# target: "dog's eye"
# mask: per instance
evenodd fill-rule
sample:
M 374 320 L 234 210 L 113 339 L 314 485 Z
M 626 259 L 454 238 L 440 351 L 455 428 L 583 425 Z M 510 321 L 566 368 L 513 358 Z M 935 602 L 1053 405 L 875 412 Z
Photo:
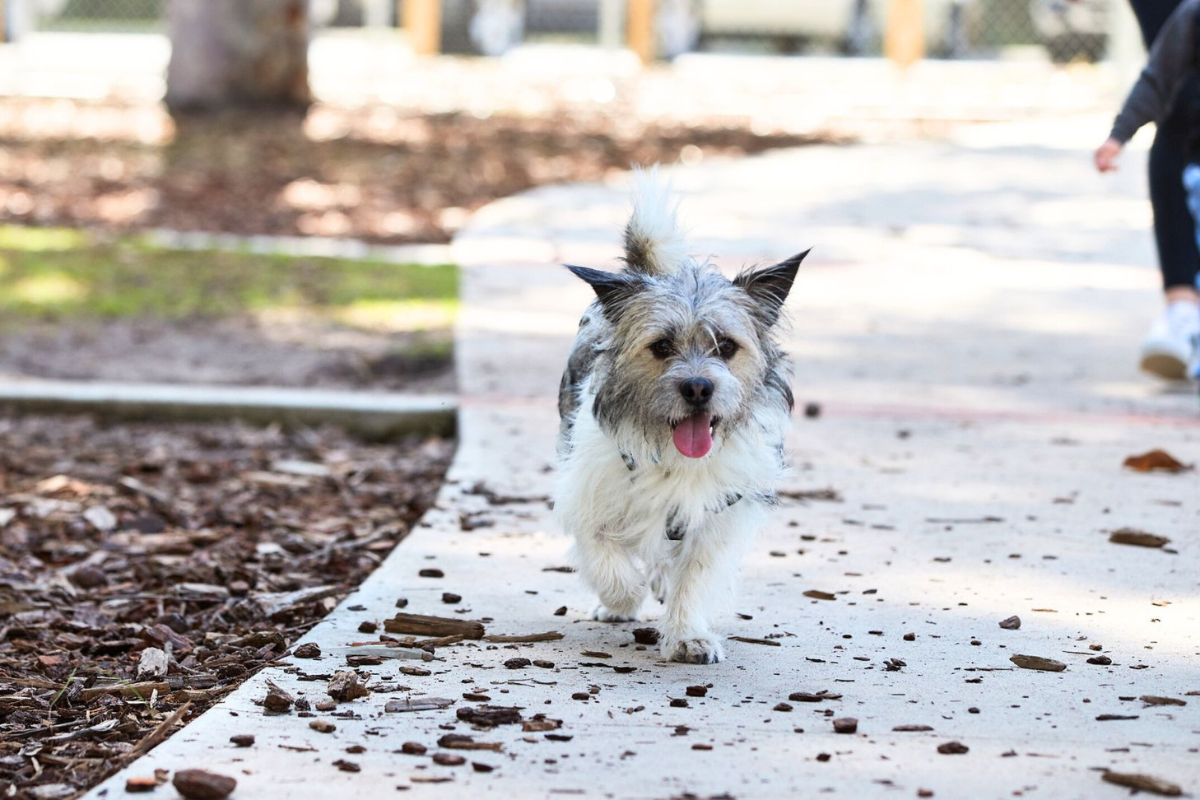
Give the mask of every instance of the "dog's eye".
M 671 340 L 663 339 L 657 341 L 650 345 L 649 349 L 656 358 L 660 359 L 664 359 L 673 354 L 674 350 Z
M 733 357 L 739 348 L 736 342 L 726 338 L 722 339 L 718 342 L 718 352 L 721 358 L 727 360 Z

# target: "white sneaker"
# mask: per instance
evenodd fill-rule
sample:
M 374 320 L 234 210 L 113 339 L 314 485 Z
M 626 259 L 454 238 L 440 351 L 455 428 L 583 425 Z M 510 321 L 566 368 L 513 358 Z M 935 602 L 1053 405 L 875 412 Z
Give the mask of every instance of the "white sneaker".
M 1169 304 L 1163 313 L 1153 324 L 1142 344 L 1140 369 L 1166 379 L 1179 380 L 1196 377 L 1198 344 L 1200 340 L 1200 306 L 1192 302 L 1178 301 Z

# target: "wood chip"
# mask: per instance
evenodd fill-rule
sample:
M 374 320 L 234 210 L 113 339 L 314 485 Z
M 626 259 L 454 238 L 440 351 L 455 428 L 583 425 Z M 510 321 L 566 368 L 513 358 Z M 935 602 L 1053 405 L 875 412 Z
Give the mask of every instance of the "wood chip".
M 309 727 L 313 730 L 322 733 L 328 734 L 336 731 L 336 725 L 328 720 L 318 719 L 309 721 Z
M 659 632 L 653 628 L 639 628 L 632 631 L 635 643 L 645 645 L 654 645 L 658 643 L 659 639 Z
M 1163 696 L 1143 695 L 1138 699 L 1148 706 L 1162 706 L 1166 705 L 1181 706 L 1186 706 L 1187 702 L 1181 699 Z
M 456 702 L 451 699 L 431 697 L 417 697 L 415 698 L 391 699 L 385 705 L 385 712 L 396 713 L 413 712 L 442 709 L 452 706 Z
M 293 656 L 297 658 L 308 659 L 313 659 L 321 657 L 321 649 L 316 643 L 308 642 L 297 647 L 293 652 Z
M 337 672 L 329 682 L 326 691 L 329 696 L 338 702 L 350 702 L 356 699 L 368 696 L 371 692 L 366 686 L 360 683 L 358 673 L 346 670 Z
M 427 636 L 461 636 L 467 639 L 479 640 L 485 636 L 485 629 L 482 623 L 475 621 L 416 614 L 398 613 L 392 618 L 384 621 L 384 629 L 389 633 L 413 634 Z
M 432 756 L 433 763 L 445 766 L 459 766 L 466 763 L 466 759 L 460 755 L 449 753 L 437 753 Z
M 847 717 L 845 718 L 837 718 L 832 721 L 833 727 L 835 732 L 841 734 L 852 734 L 857 732 L 858 726 L 858 722 L 857 718 Z
M 1122 773 L 1107 771 L 1101 776 L 1103 781 L 1138 791 L 1143 791 L 1162 796 L 1175 797 L 1182 796 L 1183 792 L 1179 785 L 1149 775 L 1133 773 Z
M 801 702 L 816 703 L 831 700 L 840 700 L 843 695 L 824 691 L 816 693 L 798 692 L 790 694 L 788 699 L 794 702 Z
M 498 742 L 476 742 L 473 737 L 461 734 L 446 734 L 439 738 L 438 746 L 448 749 L 471 750 L 485 750 L 497 752 L 502 752 L 504 746 Z
M 929 732 L 935 730 L 932 726 L 920 724 L 907 724 L 895 726 L 891 729 L 895 732 Z
M 832 593 L 819 590 L 808 590 L 803 592 L 803 596 L 815 599 L 830 601 L 834 601 L 838 598 Z
M 238 782 L 234 778 L 198 769 L 186 769 L 174 772 L 172 782 L 174 787 L 181 795 L 189 800 L 222 800 L 233 792 Z
M 132 777 L 126 780 L 125 792 L 130 793 L 142 793 L 154 791 L 158 788 L 159 784 L 156 778 L 152 777 Z
M 969 752 L 969 748 L 958 741 L 950 741 L 938 745 L 937 752 L 941 754 L 965 754 Z
M 729 639 L 735 641 L 745 643 L 769 646 L 777 647 L 781 646 L 780 642 L 774 640 L 737 636 L 730 636 Z
M 484 727 L 492 727 L 510 724 L 522 724 L 522 719 L 519 708 L 513 707 L 480 706 L 475 708 L 465 707 L 457 709 L 456 715 L 458 719 L 472 724 Z
M 1034 670 L 1058 672 L 1064 671 L 1068 666 L 1064 663 L 1051 659 L 1037 656 L 1017 654 L 1009 658 L 1010 661 L 1020 668 Z
M 1124 466 L 1135 471 L 1142 472 L 1160 471 L 1171 473 L 1179 473 L 1191 470 L 1192 466 L 1183 464 L 1164 450 L 1156 449 L 1140 455 L 1131 455 L 1124 460 Z
M 1122 528 L 1111 533 L 1109 539 L 1111 543 L 1130 545 L 1149 548 L 1161 548 L 1170 543 L 1170 538 L 1130 528 Z
M 533 643 L 551 641 L 557 641 L 564 638 L 564 634 L 556 631 L 551 631 L 542 633 L 518 635 L 487 635 L 483 637 L 484 641 L 492 643 Z

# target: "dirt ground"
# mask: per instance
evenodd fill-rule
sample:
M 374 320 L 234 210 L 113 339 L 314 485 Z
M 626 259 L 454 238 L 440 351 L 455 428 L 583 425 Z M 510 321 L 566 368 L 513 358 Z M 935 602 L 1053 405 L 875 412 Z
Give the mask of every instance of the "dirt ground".
M 166 734 L 177 721 L 193 718 L 264 665 L 277 659 L 384 558 L 432 502 L 452 453 L 451 441 L 430 439 L 367 446 L 334 429 L 288 432 L 231 425 L 100 425 L 86 418 L 20 417 L 0 412 L 0 784 L 13 787 L 20 800 L 70 797 L 116 770 Z
M 127 230 L 150 228 L 252 234 L 335 236 L 390 243 L 446 242 L 472 211 L 496 199 L 551 182 L 598 180 L 630 165 L 748 154 L 814 142 L 814 136 L 759 132 L 720 119 L 697 119 L 687 124 L 659 121 L 618 103 L 601 114 L 574 114 L 550 97 L 536 114 L 478 116 L 462 111 L 432 115 L 390 107 L 351 109 L 316 106 L 306 114 L 231 113 L 173 121 L 159 106 L 118 106 L 4 97 L 0 102 L 0 221 Z

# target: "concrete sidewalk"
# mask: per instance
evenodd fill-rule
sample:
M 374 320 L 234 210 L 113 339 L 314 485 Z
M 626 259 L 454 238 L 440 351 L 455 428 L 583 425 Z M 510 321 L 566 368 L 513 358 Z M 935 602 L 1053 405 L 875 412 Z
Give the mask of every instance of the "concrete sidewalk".
M 627 200 L 622 185 L 546 187 L 480 211 L 454 245 L 466 275 L 459 341 L 460 450 L 436 509 L 371 578 L 308 636 L 324 654 L 263 673 L 88 797 L 123 797 L 126 777 L 199 766 L 238 778 L 237 798 L 390 797 L 398 788 L 426 798 L 588 796 L 595 798 L 889 796 L 1119 798 L 1127 791 L 1102 781 L 1100 769 L 1148 773 L 1200 792 L 1200 499 L 1196 473 L 1142 475 L 1121 469 L 1125 456 L 1162 446 L 1187 463 L 1200 461 L 1200 412 L 1193 392 L 1165 389 L 1134 372 L 1136 343 L 1159 302 L 1138 153 L 1115 181 L 1090 174 L 1083 143 L 1068 131 L 1005 129 L 951 142 L 806 149 L 673 171 L 700 250 L 733 267 L 814 247 L 791 298 L 797 400 L 820 405 L 816 419 L 799 417 L 788 445 L 795 469 L 784 490 L 835 489 L 836 500 L 787 501 L 746 562 L 740 600 L 717 628 L 725 635 L 772 641 L 776 647 L 730 640 L 727 660 L 716 666 L 667 664 L 633 642 L 635 624 L 609 625 L 588 621 L 592 598 L 563 567 L 568 546 L 550 515 L 556 382 L 588 290 L 557 264 L 612 266 Z M 485 619 L 488 634 L 563 633 L 561 640 L 532 644 L 471 642 L 440 648 L 432 663 L 386 660 L 368 671 L 377 692 L 327 713 L 337 732 L 320 734 L 295 715 L 263 716 L 266 679 L 314 702 L 325 699 L 323 676 L 344 668 L 361 623 L 391 617 L 401 596 L 410 612 Z M 477 730 L 456 715 L 484 702 L 562 722 Z M 1172 538 L 1163 550 L 1111 544 L 1109 532 L 1129 526 Z M 387 702 L 432 697 L 455 701 L 438 711 L 388 712 Z M 1016 669 L 1015 653 L 1053 658 L 1068 665 L 1062 673 Z M 465 751 L 438 747 L 446 733 L 467 734 L 498 749 Z M 857 717 L 857 734 L 835 734 L 831 720 Z M 465 766 L 435 764 L 434 752 L 467 755 Z M 1176 697 L 1187 705 L 1145 705 L 1141 696 Z M 253 749 L 235 748 L 229 735 L 255 734 Z M 1020 142 L 1025 133 L 1059 142 L 1057 148 Z M 406 741 L 429 748 L 425 756 L 399 753 Z M 965 744 L 966 754 L 940 754 L 939 744 Z M 509 668 L 514 657 L 554 663 Z M 443 604 L 443 591 L 463 595 L 459 606 Z M 790 694 L 839 694 L 809 703 Z M 1016 614 L 1019 631 L 998 627 Z

